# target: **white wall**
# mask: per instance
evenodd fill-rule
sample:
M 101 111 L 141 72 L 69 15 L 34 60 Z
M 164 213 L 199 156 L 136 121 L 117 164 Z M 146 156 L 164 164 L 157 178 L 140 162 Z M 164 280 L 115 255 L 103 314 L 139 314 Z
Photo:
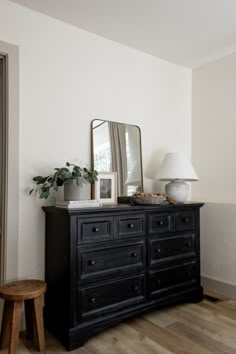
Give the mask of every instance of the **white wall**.
M 236 287 L 236 280 L 235 276 L 236 262 L 235 252 L 236 248 L 236 191 L 235 187 L 236 165 L 235 161 L 236 149 L 235 133 L 236 129 L 236 101 L 235 97 L 236 89 L 236 53 L 194 70 L 193 71 L 192 114 L 192 160 L 200 178 L 199 182 L 192 184 L 192 199 L 209 202 L 201 211 L 202 217 L 202 274 L 209 282 L 207 286 L 211 287 L 215 284 L 219 290 L 225 291 L 224 283 Z M 222 283 L 222 288 L 218 287 L 218 282 Z
M 145 183 L 146 190 L 152 190 L 155 186 L 154 179 L 160 159 L 166 151 L 179 150 L 191 155 L 191 70 L 161 60 L 58 21 L 5 0 L 0 1 L 0 40 L 18 45 L 20 52 L 20 182 L 19 269 L 19 277 L 44 277 L 44 214 L 39 201 L 26 195 L 24 187 L 29 184 L 32 176 L 49 172 L 53 168 L 68 161 L 90 163 L 90 121 L 95 118 L 124 122 L 141 126 Z
M 213 278 L 219 281 L 234 285 L 236 285 L 235 271 L 236 237 L 235 239 L 236 231 L 236 204 L 222 203 L 208 203 L 201 209 L 201 230 L 202 234 L 201 251 L 201 256 L 204 261 L 201 270 L 203 276 Z
M 231 202 L 236 203 L 236 191 L 235 187 L 236 165 L 234 162 L 234 157 L 236 153 L 236 145 L 235 141 L 236 123 L 235 115 L 236 109 L 236 101 L 235 97 L 236 87 L 236 52 L 234 54 L 194 70 L 193 71 L 192 113 L 193 118 L 192 123 L 192 153 L 194 165 L 201 180 L 193 185 L 193 195 L 202 200 L 217 202 Z

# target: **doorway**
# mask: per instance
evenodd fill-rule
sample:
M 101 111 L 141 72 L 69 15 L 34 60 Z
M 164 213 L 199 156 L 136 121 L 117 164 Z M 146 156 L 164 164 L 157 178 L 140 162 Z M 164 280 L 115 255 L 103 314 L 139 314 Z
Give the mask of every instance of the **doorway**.
M 6 226 L 6 159 L 7 161 L 6 148 L 7 123 L 6 116 L 6 56 L 0 55 L 0 284 L 4 281 L 5 268 L 4 255 L 4 245 Z

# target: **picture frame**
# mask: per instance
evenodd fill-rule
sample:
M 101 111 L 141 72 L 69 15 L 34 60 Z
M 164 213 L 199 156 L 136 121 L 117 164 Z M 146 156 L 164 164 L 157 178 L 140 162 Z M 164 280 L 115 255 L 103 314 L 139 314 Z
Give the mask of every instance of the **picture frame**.
M 96 200 L 100 200 L 103 205 L 113 205 L 117 204 L 117 172 L 98 172 L 98 177 L 97 175 L 98 180 L 95 182 L 94 193 L 94 197 Z

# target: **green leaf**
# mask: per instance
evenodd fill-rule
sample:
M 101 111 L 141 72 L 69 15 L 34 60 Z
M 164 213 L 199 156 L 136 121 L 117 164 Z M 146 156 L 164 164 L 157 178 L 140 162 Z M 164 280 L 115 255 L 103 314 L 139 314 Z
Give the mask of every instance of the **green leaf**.
M 29 195 L 31 195 L 34 190 L 34 188 L 29 191 Z
M 54 183 L 53 188 L 55 191 L 58 191 L 58 186 L 55 184 Z
M 74 184 L 80 187 L 85 183 L 94 183 L 97 179 L 98 172 L 95 170 L 90 172 L 86 167 L 82 167 L 66 162 L 65 167 L 58 168 L 54 168 L 54 173 L 44 177 L 42 176 L 37 176 L 32 179 L 35 184 L 37 188 L 32 188 L 29 192 L 30 195 L 34 191 L 36 196 L 39 192 L 39 197 L 47 199 L 50 194 L 51 189 L 58 191 L 58 187 L 62 186 L 68 181 L 72 180 Z
M 57 187 L 58 186 L 62 186 L 64 184 L 64 180 L 63 180 L 59 178 L 56 180 Z
M 82 187 L 83 183 L 83 178 L 79 177 L 77 177 L 76 180 L 77 185 L 80 187 Z
M 47 191 L 43 192 L 39 195 L 40 200 L 41 199 L 47 199 L 49 195 L 49 191 L 45 192 Z
M 33 178 L 34 183 L 35 182 L 42 183 L 43 179 L 43 177 L 41 176 L 37 176 Z

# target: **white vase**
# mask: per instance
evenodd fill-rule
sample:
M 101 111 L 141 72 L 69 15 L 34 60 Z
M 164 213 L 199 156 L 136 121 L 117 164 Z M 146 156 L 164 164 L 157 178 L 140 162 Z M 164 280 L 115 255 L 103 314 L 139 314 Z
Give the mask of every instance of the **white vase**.
M 78 186 L 72 182 L 74 181 L 72 180 L 67 182 L 64 185 L 64 199 L 65 201 L 80 200 L 87 200 L 91 199 L 91 184 L 87 182 L 88 183 L 84 183 L 80 186 Z

